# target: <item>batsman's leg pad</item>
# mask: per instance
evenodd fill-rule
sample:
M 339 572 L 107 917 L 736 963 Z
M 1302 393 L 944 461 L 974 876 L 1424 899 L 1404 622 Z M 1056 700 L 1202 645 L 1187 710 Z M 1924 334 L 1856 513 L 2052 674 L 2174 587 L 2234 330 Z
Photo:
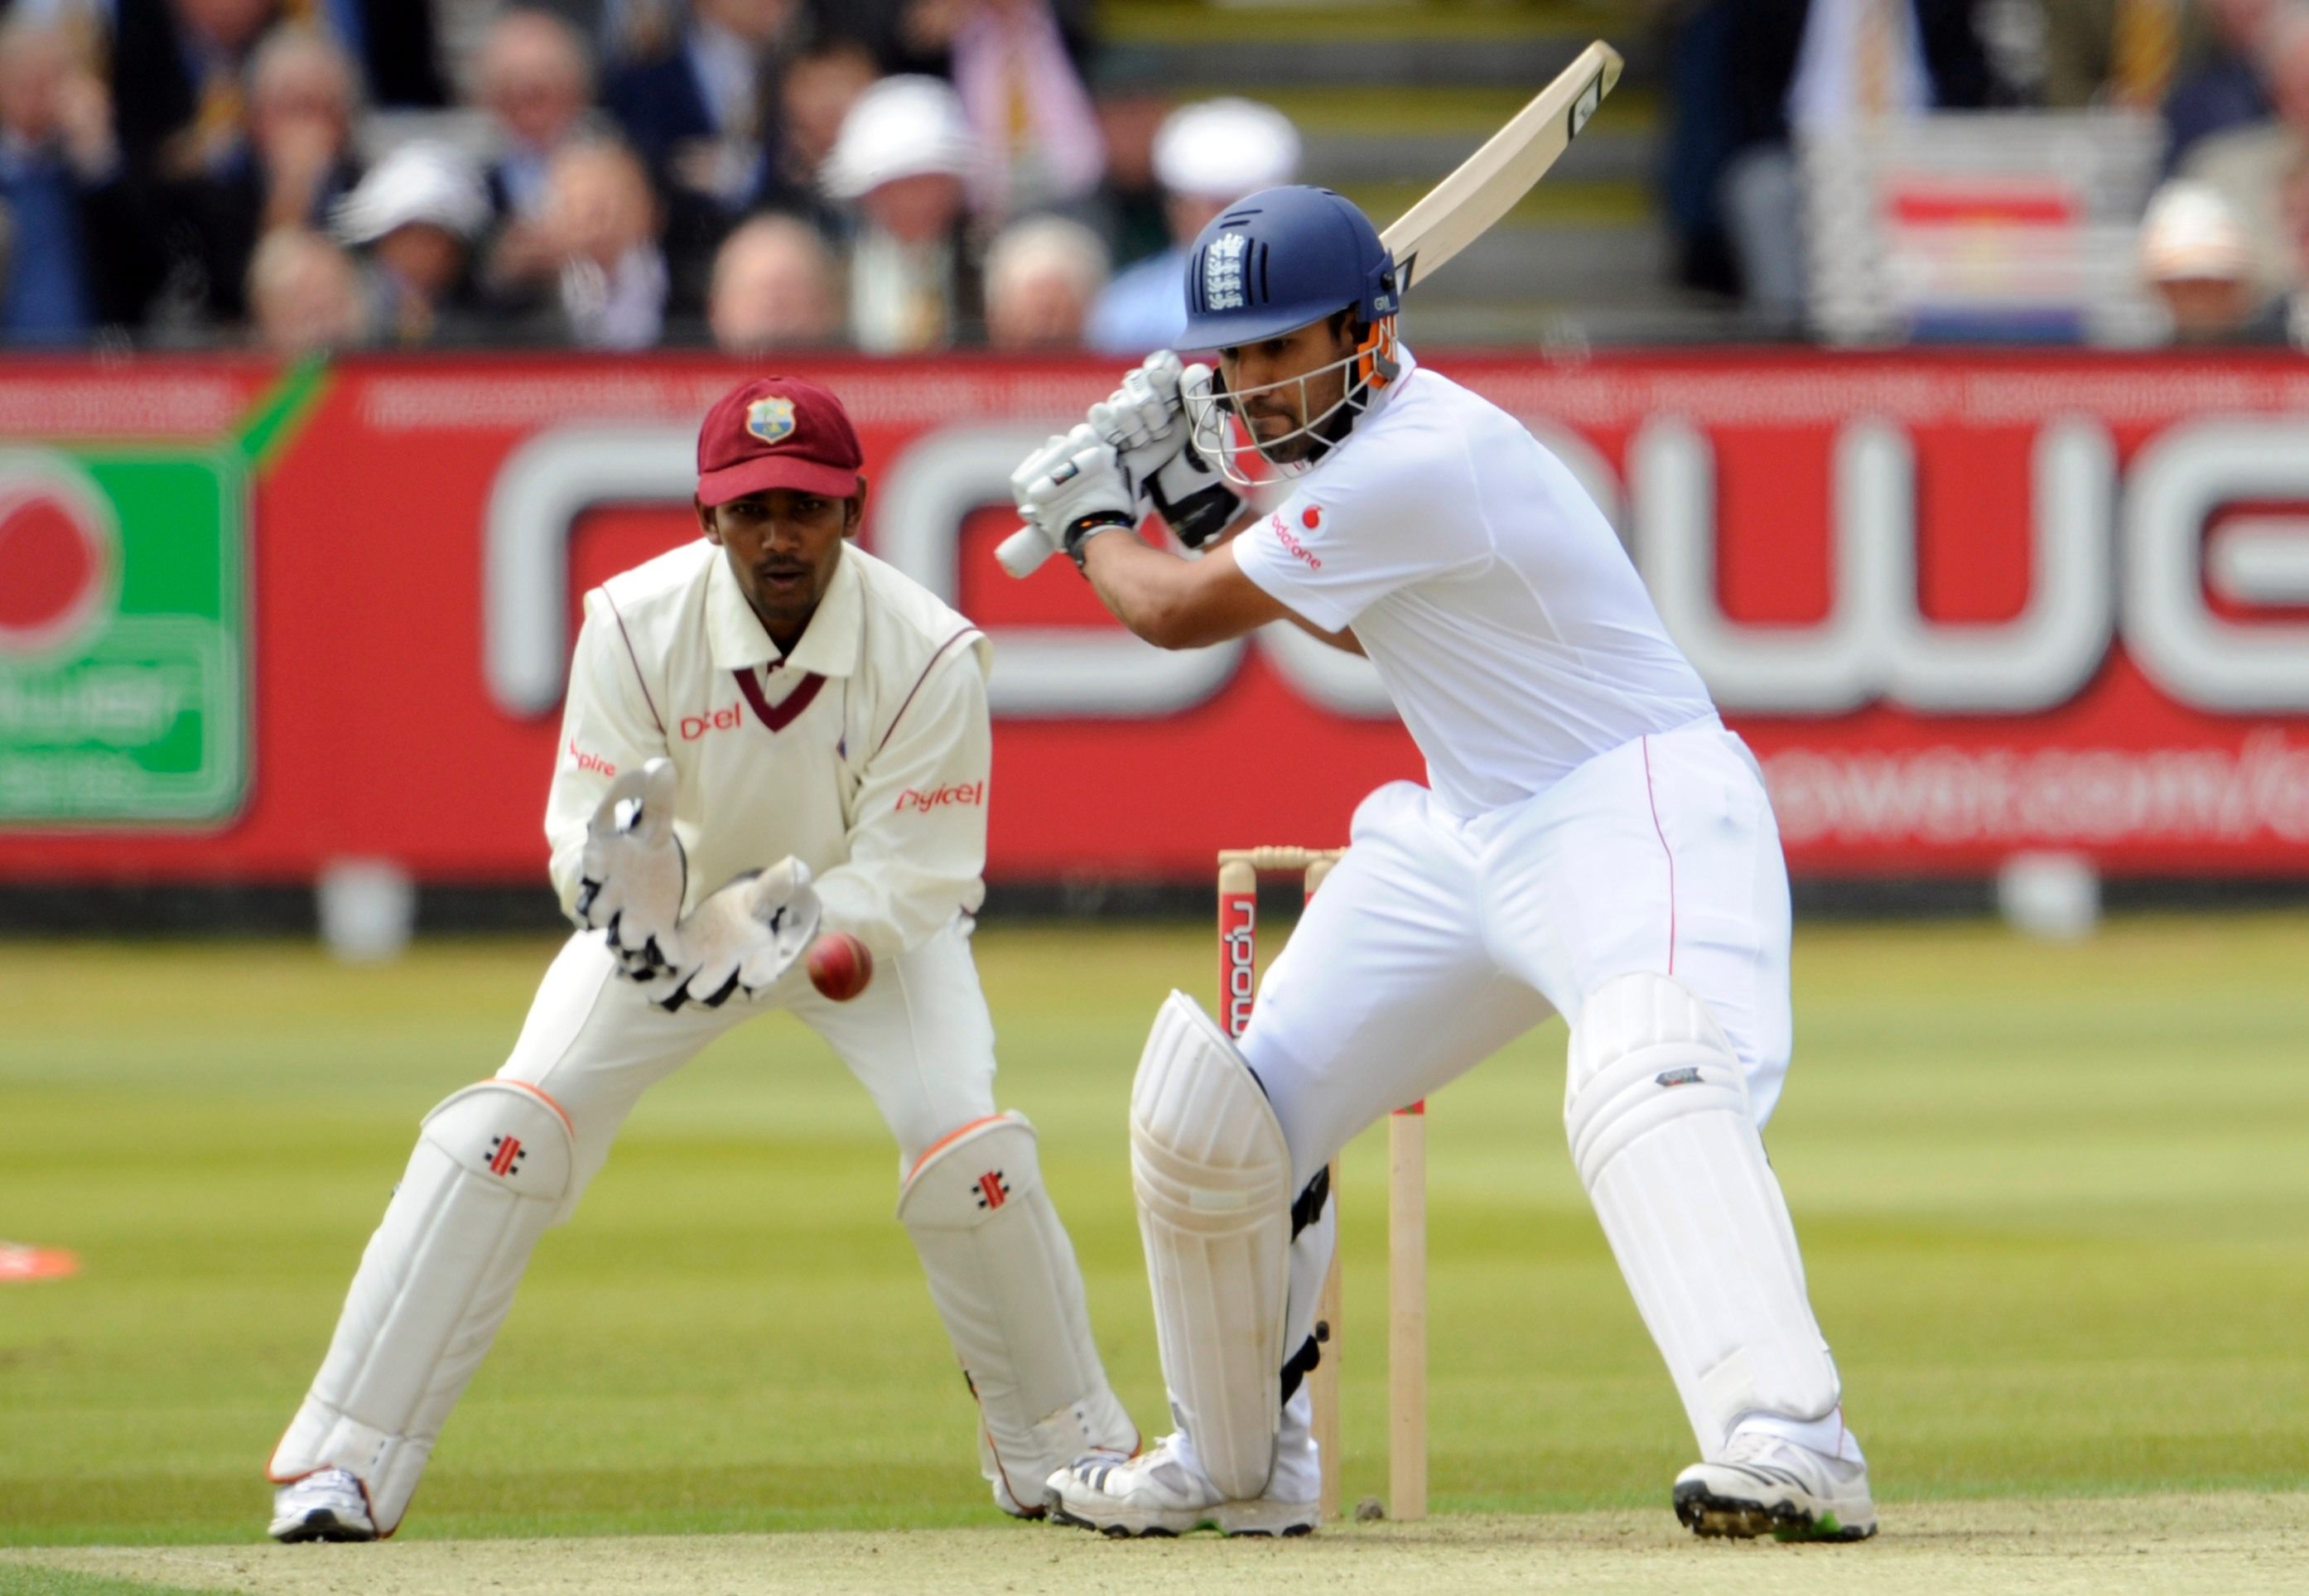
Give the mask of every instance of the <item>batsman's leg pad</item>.
M 1111 1389 L 1089 1329 L 1084 1288 L 1071 1244 L 1040 1176 L 1035 1132 L 1025 1116 L 1011 1112 L 978 1120 L 944 1139 L 921 1158 L 904 1182 L 896 1210 L 923 1263 L 933 1299 L 979 1402 L 994 1466 L 1015 1500 L 1027 1509 L 1038 1508 L 1050 1473 L 1093 1450 L 1135 1451 L 1138 1434 Z
M 1157 1015 L 1134 1082 L 1131 1119 L 1133 1178 L 1155 1308 L 1161 1358 L 1173 1403 L 1213 1485 L 1228 1499 L 1261 1496 L 1272 1476 L 1281 1411 L 1292 1219 L 1291 1160 L 1282 1131 L 1260 1084 L 1222 1030 L 1189 997 L 1173 991 Z
M 1839 1402 L 1838 1375 L 1810 1307 L 1794 1227 L 1751 1115 L 1744 1075 L 1727 1038 L 1698 996 L 1670 976 L 1638 972 L 1606 980 L 1587 997 L 1571 1030 L 1565 1115 L 1574 1162 L 1636 1301 L 1676 1383 L 1704 1457 L 1715 1459 L 1743 1415 L 1763 1412 L 1806 1421 L 1828 1416 Z
M 282 1482 L 331 1465 L 348 1469 L 363 1481 L 380 1534 L 396 1528 L 448 1413 L 494 1340 L 537 1239 L 548 1226 L 571 1182 L 575 1143 L 562 1109 L 533 1087 L 492 1079 L 454 1093 L 428 1114 L 406 1172 L 364 1254 L 319 1375 L 270 1462 L 269 1475 Z

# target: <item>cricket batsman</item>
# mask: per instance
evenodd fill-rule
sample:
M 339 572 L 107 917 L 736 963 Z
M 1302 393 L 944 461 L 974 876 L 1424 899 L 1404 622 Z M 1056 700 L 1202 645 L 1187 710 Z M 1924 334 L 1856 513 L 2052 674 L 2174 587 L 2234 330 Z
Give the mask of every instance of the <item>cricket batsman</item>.
M 1791 1219 L 1760 1139 L 1790 1061 L 1790 901 L 1777 831 L 1758 768 L 1665 629 L 1613 530 L 1568 470 L 1509 415 L 1415 360 L 1396 337 L 1396 264 L 1365 215 L 1335 192 L 1293 186 L 1257 192 L 1206 226 L 1189 258 L 1187 346 L 1218 351 L 1217 373 L 1157 354 L 1079 427 L 1028 458 L 1012 481 L 1021 510 L 1134 634 L 1164 648 L 1205 646 L 1284 620 L 1371 660 L 1426 760 L 1428 782 L 1382 785 L 1357 808 L 1350 846 L 1273 966 L 1239 1044 L 1180 992 L 1157 1014 L 1132 1089 L 1133 1176 L 1176 1433 L 1140 1457 L 1087 1456 L 1051 1476 L 1048 1497 L 1059 1520 L 1115 1533 L 1303 1533 L 1315 1527 L 1319 1471 L 1310 1426 L 1314 1307 L 1336 1235 L 1325 1168 L 1351 1136 L 1391 1109 L 1424 1098 L 1553 1011 L 1570 1023 L 1564 1118 L 1575 1167 L 1688 1414 L 1700 1458 L 1673 1482 L 1674 1510 L 1699 1534 L 1857 1540 L 1876 1529 L 1862 1450 L 1844 1422 L 1838 1373 L 1811 1309 Z M 1277 508 L 1223 541 L 1252 449 L 1289 491 Z M 1150 507 L 1202 554 L 1184 559 L 1135 535 Z
M 829 1042 L 874 1099 L 899 1148 L 898 1209 L 979 1408 L 981 1466 L 1005 1513 L 1039 1518 L 1046 1477 L 1078 1454 L 1129 1456 L 1138 1438 L 1102 1370 L 1069 1240 L 1039 1175 L 1033 1127 L 995 1108 L 993 1034 L 968 941 L 982 893 L 990 747 L 984 638 L 972 624 L 893 568 L 852 545 L 867 496 L 858 436 L 838 399 L 809 382 L 773 377 L 744 384 L 713 406 L 697 438 L 696 541 L 616 577 L 586 595 L 546 818 L 553 882 L 578 929 L 549 968 L 506 1065 L 436 1106 L 358 1271 L 319 1375 L 271 1459 L 278 1540 L 373 1540 L 398 1526 L 445 1421 L 491 1343 L 540 1235 L 570 1214 L 640 1095 L 726 1030 L 768 1009 L 787 1008 Z

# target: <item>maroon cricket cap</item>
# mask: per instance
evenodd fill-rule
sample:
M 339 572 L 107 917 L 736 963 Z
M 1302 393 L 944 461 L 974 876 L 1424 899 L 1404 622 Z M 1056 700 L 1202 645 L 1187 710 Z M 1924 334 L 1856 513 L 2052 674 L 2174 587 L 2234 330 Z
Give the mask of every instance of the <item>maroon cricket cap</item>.
M 697 447 L 698 502 L 711 507 L 757 492 L 783 489 L 845 499 L 859 493 L 862 452 L 855 431 L 839 400 L 826 388 L 798 377 L 769 377 L 748 381 L 729 393 L 709 411 L 700 429 Z

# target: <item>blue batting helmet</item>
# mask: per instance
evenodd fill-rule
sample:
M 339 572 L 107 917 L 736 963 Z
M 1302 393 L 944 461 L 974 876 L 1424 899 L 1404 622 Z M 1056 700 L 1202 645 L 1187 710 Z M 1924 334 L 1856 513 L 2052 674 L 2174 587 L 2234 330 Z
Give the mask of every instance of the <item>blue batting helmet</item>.
M 1371 221 L 1353 203 L 1330 189 L 1304 186 L 1283 186 L 1258 191 L 1239 202 L 1204 227 L 1189 256 L 1186 289 L 1189 317 L 1180 347 L 1196 349 L 1232 347 L 1276 336 L 1350 308 L 1366 324 L 1376 325 L 1397 310 L 1394 260 Z

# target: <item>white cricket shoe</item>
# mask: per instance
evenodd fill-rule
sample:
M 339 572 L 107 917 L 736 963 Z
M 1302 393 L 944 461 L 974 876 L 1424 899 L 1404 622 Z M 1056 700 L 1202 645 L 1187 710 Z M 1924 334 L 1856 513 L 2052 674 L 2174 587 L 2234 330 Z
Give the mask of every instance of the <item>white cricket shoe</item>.
M 364 1489 L 356 1477 L 342 1468 L 329 1468 L 303 1477 L 277 1488 L 270 1535 L 283 1543 L 318 1541 L 366 1542 L 378 1539 Z
M 1250 1500 L 1224 1501 L 1203 1474 L 1182 1435 L 1172 1435 L 1137 1457 L 1124 1460 L 1109 1453 L 1093 1453 L 1053 1472 L 1045 1489 L 1045 1501 L 1052 1522 L 1092 1529 L 1111 1537 L 1175 1536 L 1210 1527 L 1227 1536 L 1299 1536 L 1312 1532 L 1319 1518 L 1318 1500 L 1287 1501 L 1271 1494 Z
M 1007 1515 L 1025 1521 L 1041 1521 L 1046 1517 L 1047 1507 L 1042 1496 L 1042 1480 L 1028 1478 L 1020 1480 L 1033 1494 L 1031 1501 L 1022 1501 L 1014 1492 L 1007 1474 L 1002 1466 L 982 1426 L 979 1433 L 979 1450 L 982 1475 L 990 1481 L 993 1500 L 999 1510 Z M 1102 1457 L 1119 1462 L 1133 1454 L 1121 1449 L 1094 1447 L 1077 1461 L 1090 1462 Z
M 1877 1532 L 1877 1517 L 1869 1494 L 1865 1462 L 1841 1460 L 1765 1431 L 1743 1430 L 1733 1435 L 1719 1460 L 1695 1464 L 1680 1473 L 1673 1487 L 1673 1504 L 1679 1521 L 1700 1536 L 1751 1539 L 1768 1533 L 1783 1541 L 1865 1540 Z

